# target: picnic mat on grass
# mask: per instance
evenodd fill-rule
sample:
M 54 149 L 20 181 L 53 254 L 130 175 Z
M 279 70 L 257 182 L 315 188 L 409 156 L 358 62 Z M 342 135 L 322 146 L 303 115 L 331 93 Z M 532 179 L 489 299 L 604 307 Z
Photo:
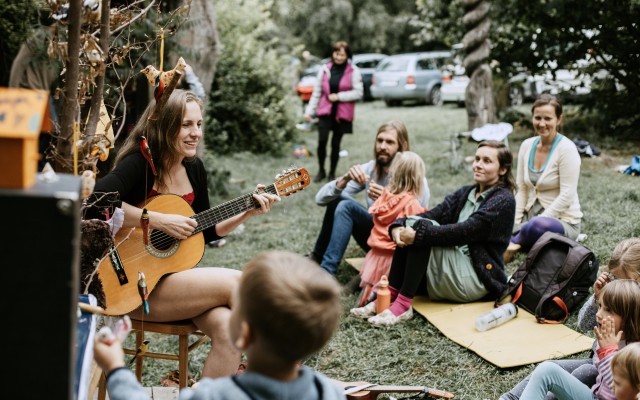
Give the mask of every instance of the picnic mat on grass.
M 591 349 L 594 339 L 580 333 L 562 324 L 539 324 L 532 314 L 521 308 L 515 318 L 487 331 L 480 332 L 475 329 L 475 318 L 493 309 L 493 302 L 478 302 L 463 304 L 454 303 L 434 302 L 423 296 L 417 296 L 413 303 L 414 310 L 422 315 L 452 341 L 474 352 L 484 359 L 501 368 L 514 367 L 562 357 Z

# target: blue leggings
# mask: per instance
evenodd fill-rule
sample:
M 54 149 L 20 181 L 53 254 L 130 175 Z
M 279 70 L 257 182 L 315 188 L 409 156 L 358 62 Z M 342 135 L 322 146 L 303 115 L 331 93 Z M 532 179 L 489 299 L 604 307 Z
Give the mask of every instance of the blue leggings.
M 522 225 L 521 229 L 516 235 L 512 237 L 511 242 L 521 245 L 523 250 L 528 251 L 543 234 L 548 231 L 554 232 L 563 235 L 565 234 L 564 228 L 561 222 L 555 218 L 535 216 L 529 221 Z
M 530 378 L 529 382 L 520 397 L 520 400 L 544 399 L 548 391 L 551 392 L 560 400 L 572 400 L 576 399 L 587 400 L 596 399 L 590 388 L 570 373 L 558 365 L 550 361 L 545 361 L 536 367 Z

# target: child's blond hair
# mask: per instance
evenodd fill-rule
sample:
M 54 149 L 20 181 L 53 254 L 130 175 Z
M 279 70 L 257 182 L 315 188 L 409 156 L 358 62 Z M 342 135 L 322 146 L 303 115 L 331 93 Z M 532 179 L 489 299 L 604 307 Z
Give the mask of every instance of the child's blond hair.
M 633 237 L 621 241 L 614 249 L 612 253 L 607 267 L 608 271 L 615 275 L 618 273 L 623 272 L 626 277 L 636 279 L 640 276 L 640 238 Z
M 308 258 L 286 251 L 269 251 L 257 255 L 248 263 L 243 272 L 239 288 L 240 304 L 239 312 L 262 342 L 269 346 L 272 353 L 281 355 L 282 359 L 289 362 L 297 362 L 321 349 L 327 342 L 336 330 L 341 316 L 340 293 L 340 286 L 333 277 Z
M 631 387 L 640 392 L 640 342 L 636 342 L 627 345 L 616 353 L 612 359 L 610 366 L 613 374 L 621 376 L 628 381 Z
M 610 282 L 605 285 L 600 294 L 601 304 L 614 313 L 620 316 L 622 320 L 622 325 L 621 329 L 624 334 L 624 338 L 627 343 L 636 342 L 640 340 L 640 283 L 634 280 L 628 279 L 619 279 Z
M 420 197 L 423 191 L 423 179 L 426 171 L 424 162 L 418 154 L 410 151 L 404 151 L 396 154 L 390 167 L 389 174 L 389 180 L 388 189 L 390 193 L 397 194 L 407 192 L 413 193 L 416 197 Z

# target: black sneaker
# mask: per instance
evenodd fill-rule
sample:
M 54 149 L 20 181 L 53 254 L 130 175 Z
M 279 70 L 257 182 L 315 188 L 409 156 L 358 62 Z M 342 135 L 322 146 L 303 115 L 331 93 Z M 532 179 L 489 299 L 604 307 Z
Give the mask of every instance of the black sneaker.
M 320 171 L 314 178 L 314 183 L 320 183 L 326 178 L 326 174 L 324 171 Z

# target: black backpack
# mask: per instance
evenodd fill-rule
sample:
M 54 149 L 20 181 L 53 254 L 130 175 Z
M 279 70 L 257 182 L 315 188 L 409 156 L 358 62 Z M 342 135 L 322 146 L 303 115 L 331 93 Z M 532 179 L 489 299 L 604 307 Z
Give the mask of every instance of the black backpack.
M 590 295 L 589 291 L 597 278 L 599 263 L 594 253 L 589 249 L 579 243 L 559 234 L 551 232 L 545 232 L 536 242 L 530 250 L 525 260 L 509 279 L 506 289 L 502 292 L 495 305 L 503 303 L 505 298 L 512 296 L 510 301 L 532 313 L 540 323 L 564 323 L 571 312 L 577 308 Z

